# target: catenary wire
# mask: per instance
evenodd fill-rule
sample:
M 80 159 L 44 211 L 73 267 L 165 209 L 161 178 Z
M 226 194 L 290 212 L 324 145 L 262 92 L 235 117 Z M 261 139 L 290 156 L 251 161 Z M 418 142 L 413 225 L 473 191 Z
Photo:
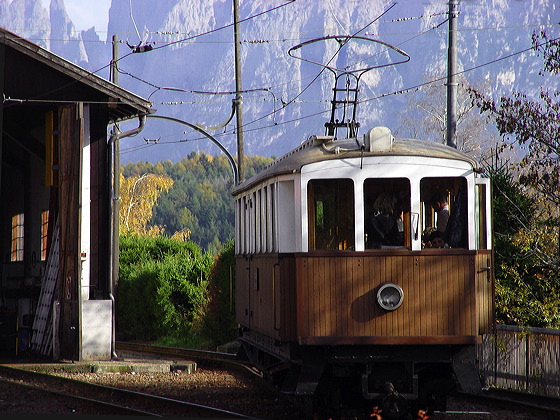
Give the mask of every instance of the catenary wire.
M 434 80 L 429 81 L 410 87 L 387 93 L 379 95 L 375 97 L 359 101 L 359 103 L 363 103 L 384 98 L 393 95 L 401 94 L 421 89 L 422 87 L 438 83 L 446 79 L 446 77 L 442 77 Z M 291 123 L 318 116 L 330 112 L 330 110 L 324 110 L 300 117 L 265 126 L 244 130 L 248 132 L 260 130 Z M 528 52 L 535 47 L 530 47 L 487 62 L 456 73 L 458 75 L 473 71 L 488 65 L 491 65 L 497 62 L 514 57 L 514 56 Z M 558 37 L 538 45 L 541 46 L 554 42 L 559 41 L 560 37 Z M 229 129 L 228 131 L 220 134 L 217 136 L 222 136 L 230 134 L 234 131 Z M 170 142 L 161 142 L 158 144 L 172 144 L 182 142 L 180 141 L 174 141 Z
M 88 71 L 88 75 L 79 78 L 67 84 L 43 93 L 30 99 L 37 99 L 61 90 L 73 85 L 109 67 L 114 63 L 117 63 L 135 53 L 133 50 L 122 57 L 116 59 L 94 71 Z M 239 23 L 248 21 L 255 18 L 286 6 L 296 1 L 297 0 L 284 0 L 286 3 L 258 13 L 250 16 L 239 21 Z M 217 28 L 198 34 L 191 36 L 185 39 L 193 39 L 228 28 L 234 25 L 233 23 Z M 175 44 L 180 41 L 171 42 L 161 46 L 153 48 L 154 50 L 164 48 Z

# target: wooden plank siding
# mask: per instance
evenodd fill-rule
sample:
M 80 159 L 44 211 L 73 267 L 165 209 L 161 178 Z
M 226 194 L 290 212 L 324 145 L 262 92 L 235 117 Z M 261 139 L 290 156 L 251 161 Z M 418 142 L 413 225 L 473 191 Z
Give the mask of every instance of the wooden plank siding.
M 249 270 L 249 259 L 242 256 L 236 256 L 235 273 L 236 284 L 235 291 L 235 304 L 236 318 L 237 322 L 243 326 L 249 327 L 250 323 L 249 311 L 250 307 L 250 302 L 249 297 L 250 293 Z
M 280 340 L 286 342 L 295 340 L 297 336 L 295 311 L 296 291 L 295 258 L 291 256 L 284 257 L 280 256 L 278 260 L 278 264 L 275 268 L 275 272 L 280 274 L 276 277 L 280 281 L 276 283 L 277 297 L 277 318 L 279 322 L 277 326 Z
M 479 320 L 479 334 L 488 334 L 492 332 L 495 319 L 494 315 L 495 311 L 495 294 L 492 251 L 487 250 L 477 252 L 476 259 L 476 270 L 477 292 L 477 308 Z M 487 266 L 491 270 L 485 270 Z
M 341 252 L 319 251 L 312 253 L 282 254 L 259 254 L 248 257 L 236 256 L 236 308 L 237 320 L 241 325 L 283 342 L 298 342 L 302 344 L 412 344 L 420 342 L 428 344 L 461 344 L 478 342 L 482 331 L 492 330 L 493 308 L 487 297 L 493 295 L 493 282 L 487 280 L 488 272 L 479 269 L 486 266 L 492 253 L 461 250 L 426 250 L 415 252 L 399 251 L 382 252 Z M 404 292 L 404 304 L 395 311 L 384 311 L 377 303 L 377 288 L 386 281 L 400 285 Z
M 296 300 L 295 281 L 295 261 L 293 256 L 273 254 L 261 254 L 248 257 L 237 255 L 236 260 L 236 319 L 242 325 L 273 338 L 284 341 L 294 341 L 296 336 L 295 321 L 295 304 Z M 258 271 L 258 285 L 255 276 Z
M 275 258 L 253 258 L 250 262 L 251 267 L 250 272 L 251 277 L 250 284 L 251 319 L 250 322 L 251 328 L 260 331 L 268 331 L 269 335 L 276 338 L 278 335 L 274 328 L 274 309 L 272 281 Z
M 414 339 L 424 338 L 427 343 L 444 343 L 477 342 L 479 334 L 479 314 L 477 310 L 477 290 L 475 282 L 475 253 L 467 251 L 459 252 L 422 252 L 415 253 L 392 253 L 336 254 L 336 258 L 325 253 L 300 255 L 296 257 L 297 295 L 297 334 L 300 344 L 371 343 L 407 343 Z M 404 304 L 395 311 L 386 311 L 379 307 L 376 295 L 379 285 L 389 281 L 401 286 L 404 292 Z

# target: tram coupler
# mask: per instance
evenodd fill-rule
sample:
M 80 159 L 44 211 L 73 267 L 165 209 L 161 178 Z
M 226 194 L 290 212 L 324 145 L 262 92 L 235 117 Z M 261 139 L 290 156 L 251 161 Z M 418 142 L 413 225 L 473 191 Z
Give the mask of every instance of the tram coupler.
M 392 383 L 388 382 L 386 384 L 386 391 L 388 394 L 384 397 L 382 401 L 381 408 L 382 418 L 385 420 L 393 420 L 404 419 L 409 413 L 409 409 L 407 399 L 402 395 L 397 392 Z
M 390 384 L 392 390 L 396 389 L 394 384 L 397 383 L 399 389 L 407 391 L 398 394 L 407 400 L 416 400 L 419 395 L 419 384 L 418 375 L 413 372 L 412 365 L 396 364 L 379 365 L 368 366 L 366 373 L 362 374 L 362 395 L 365 400 L 382 400 L 387 397 L 390 392 L 387 384 Z

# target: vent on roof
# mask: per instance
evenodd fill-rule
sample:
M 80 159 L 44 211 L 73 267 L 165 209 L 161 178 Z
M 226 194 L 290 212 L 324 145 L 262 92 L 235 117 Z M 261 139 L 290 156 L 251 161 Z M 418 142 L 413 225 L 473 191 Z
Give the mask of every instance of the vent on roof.
M 386 127 L 375 127 L 368 131 L 364 137 L 365 147 L 367 151 L 374 152 L 387 152 L 391 151 L 394 137 L 393 137 L 390 129 Z

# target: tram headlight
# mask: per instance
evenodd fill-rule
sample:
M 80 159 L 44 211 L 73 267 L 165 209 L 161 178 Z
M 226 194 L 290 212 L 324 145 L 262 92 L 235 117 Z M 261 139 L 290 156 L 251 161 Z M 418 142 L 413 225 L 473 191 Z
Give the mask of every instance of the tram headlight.
M 397 309 L 403 303 L 404 295 L 403 291 L 401 287 L 395 284 L 391 283 L 387 283 L 382 285 L 379 289 L 377 293 L 377 300 L 379 305 L 384 309 L 390 311 Z

